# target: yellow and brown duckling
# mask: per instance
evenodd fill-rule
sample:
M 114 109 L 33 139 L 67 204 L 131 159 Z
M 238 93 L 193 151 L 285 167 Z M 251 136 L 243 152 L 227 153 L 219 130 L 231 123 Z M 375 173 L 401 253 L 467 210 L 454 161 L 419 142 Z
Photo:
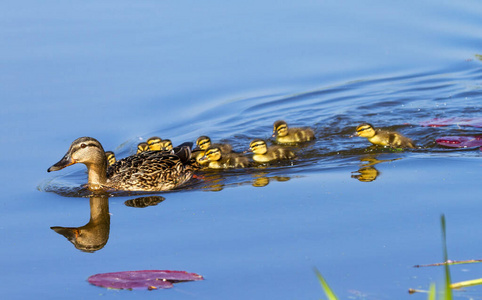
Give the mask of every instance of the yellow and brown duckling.
M 287 123 L 283 120 L 279 120 L 274 123 L 273 128 L 273 137 L 276 137 L 276 142 L 280 144 L 293 144 L 312 141 L 316 138 L 312 129 L 307 127 L 305 128 L 289 128 Z
M 148 143 L 144 142 L 142 142 L 137 145 L 136 155 L 137 154 L 144 152 L 149 151 L 150 151 L 150 149 Z
M 265 163 L 278 160 L 287 160 L 296 158 L 296 156 L 291 150 L 278 146 L 274 146 L 268 147 L 265 141 L 261 139 L 254 139 L 250 144 L 250 148 L 249 150 L 253 152 L 253 160 L 259 163 Z
M 167 139 L 161 141 L 160 146 L 161 150 L 168 151 L 174 150 L 172 149 L 174 148 L 172 143 L 171 140 Z
M 188 147 L 182 147 L 176 154 L 172 154 L 162 151 L 147 151 L 118 160 L 115 164 L 107 168 L 107 159 L 102 146 L 96 139 L 89 137 L 82 137 L 74 140 L 69 149 L 62 159 L 48 169 L 48 172 L 60 170 L 75 163 L 82 163 L 86 165 L 88 170 L 88 185 L 89 190 L 110 189 L 133 191 L 164 191 L 176 188 L 190 180 L 193 174 L 192 166 L 188 163 L 190 158 L 190 151 Z
M 203 150 L 198 149 L 194 149 L 191 154 L 191 158 L 195 160 L 197 164 L 200 168 L 206 167 L 209 165 L 209 161 L 208 159 L 204 159 L 205 153 L 205 151 Z
M 208 168 L 216 169 L 237 168 L 244 168 L 250 165 L 249 159 L 247 157 L 234 153 L 223 153 L 219 147 L 209 147 L 205 152 L 204 157 L 200 160 L 209 160 Z
M 365 137 L 370 142 L 375 145 L 385 146 L 393 148 L 415 148 L 413 141 L 397 132 L 393 131 L 383 130 L 379 129 L 375 129 L 372 125 L 367 123 L 363 123 L 356 128 L 355 136 Z
M 210 138 L 206 136 L 201 136 L 196 140 L 196 144 L 198 148 L 202 150 L 206 150 L 211 147 L 216 147 L 220 149 L 222 153 L 229 153 L 233 152 L 232 147 L 230 144 L 222 143 L 216 143 L 212 144 Z
M 146 141 L 148 145 L 149 150 L 153 151 L 157 151 L 161 150 L 162 144 L 161 146 L 162 140 L 160 137 L 154 136 L 153 136 Z
M 110 151 L 106 151 L 105 153 L 107 160 L 109 166 L 113 165 L 116 161 L 116 158 L 114 152 Z

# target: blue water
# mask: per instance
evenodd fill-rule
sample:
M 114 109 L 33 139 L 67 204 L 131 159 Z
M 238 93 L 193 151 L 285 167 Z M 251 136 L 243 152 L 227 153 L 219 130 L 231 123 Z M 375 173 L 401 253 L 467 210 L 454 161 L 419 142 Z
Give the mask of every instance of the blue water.
M 1 275 L 0 294 L 6 299 L 44 298 L 49 299 L 133 298 L 164 297 L 171 299 L 319 299 L 324 297 L 312 268 L 318 268 L 341 299 L 427 299 L 425 294 L 407 295 L 408 288 L 427 289 L 431 282 L 441 283 L 441 268 L 416 268 L 412 266 L 443 261 L 439 217 L 446 214 L 449 258 L 456 260 L 480 258 L 480 210 L 481 151 L 477 149 L 453 150 L 437 146 L 434 141 L 439 136 L 481 134 L 481 128 L 452 126 L 435 128 L 419 126 L 423 120 L 454 117 L 481 118 L 482 64 L 477 54 L 481 54 L 482 4 L 476 1 L 406 1 L 401 3 L 345 1 L 247 2 L 144 1 L 62 2 L 9 1 L 0 3 L 0 84 L 2 145 L 0 159 L 3 196 L 0 202 Z M 245 150 L 252 138 L 269 138 L 274 120 L 284 119 L 294 126 L 313 126 L 318 140 L 296 151 L 300 158 L 291 164 L 279 164 L 268 168 L 209 173 L 185 189 L 161 194 L 166 200 L 152 207 L 134 208 L 123 203 L 143 195 L 117 195 L 102 206 L 102 224 L 94 228 L 103 234 L 104 247 L 91 253 L 82 251 L 49 227 L 80 227 L 89 223 L 91 202 L 99 208 L 101 201 L 70 192 L 86 182 L 85 166 L 76 165 L 56 173 L 46 173 L 47 168 L 60 159 L 76 137 L 93 136 L 120 157 L 132 154 L 137 143 L 155 134 L 178 144 L 204 135 L 233 144 L 236 150 Z M 145 269 L 185 270 L 203 275 L 206 281 L 176 284 L 173 289 L 158 291 L 114 291 L 91 286 L 85 280 L 95 273 Z M 372 150 L 365 139 L 349 137 L 361 121 L 396 130 L 412 138 L 421 148 L 403 152 Z M 453 281 L 481 278 L 482 267 L 475 264 L 451 267 Z M 482 299 L 479 286 L 455 293 L 457 298 Z M 371 167 L 363 180 L 356 179 L 367 167 Z

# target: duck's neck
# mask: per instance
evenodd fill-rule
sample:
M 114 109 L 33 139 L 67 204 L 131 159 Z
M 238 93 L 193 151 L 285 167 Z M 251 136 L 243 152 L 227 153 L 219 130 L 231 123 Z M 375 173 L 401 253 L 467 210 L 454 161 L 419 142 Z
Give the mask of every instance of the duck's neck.
M 105 160 L 101 163 L 97 164 L 86 164 L 88 171 L 88 185 L 90 190 L 98 190 L 102 188 L 102 187 L 106 182 L 107 178 L 106 173 L 107 167 L 107 163 Z

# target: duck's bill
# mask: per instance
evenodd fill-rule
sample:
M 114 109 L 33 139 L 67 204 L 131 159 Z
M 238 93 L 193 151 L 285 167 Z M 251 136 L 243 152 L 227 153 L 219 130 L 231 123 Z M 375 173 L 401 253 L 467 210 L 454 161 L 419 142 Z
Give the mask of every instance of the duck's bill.
M 355 131 L 355 133 L 349 136 L 349 138 L 355 137 L 359 136 L 357 131 L 356 133 Z
M 69 154 L 66 154 L 60 161 L 53 165 L 47 170 L 48 172 L 61 170 L 62 169 L 66 167 L 76 163 L 74 159 L 71 158 Z

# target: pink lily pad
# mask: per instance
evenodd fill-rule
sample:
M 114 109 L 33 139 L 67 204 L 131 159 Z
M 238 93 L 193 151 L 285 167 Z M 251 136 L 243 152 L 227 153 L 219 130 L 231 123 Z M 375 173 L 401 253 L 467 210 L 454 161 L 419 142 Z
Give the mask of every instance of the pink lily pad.
M 420 124 L 421 126 L 436 127 L 450 126 L 451 125 L 463 126 L 482 127 L 482 118 L 461 118 L 455 117 L 453 118 L 435 118 L 431 120 L 421 122 Z
M 190 273 L 183 271 L 159 270 L 140 270 L 138 271 L 126 271 L 120 272 L 104 273 L 93 275 L 88 278 L 88 282 L 94 285 L 107 288 L 120 289 L 161 289 L 172 288 L 174 283 L 188 281 L 194 281 L 203 280 L 202 276 L 194 273 Z
M 482 147 L 482 136 L 449 136 L 445 137 L 441 137 L 436 139 L 436 142 L 440 145 L 448 147 L 459 148 L 463 148 Z

